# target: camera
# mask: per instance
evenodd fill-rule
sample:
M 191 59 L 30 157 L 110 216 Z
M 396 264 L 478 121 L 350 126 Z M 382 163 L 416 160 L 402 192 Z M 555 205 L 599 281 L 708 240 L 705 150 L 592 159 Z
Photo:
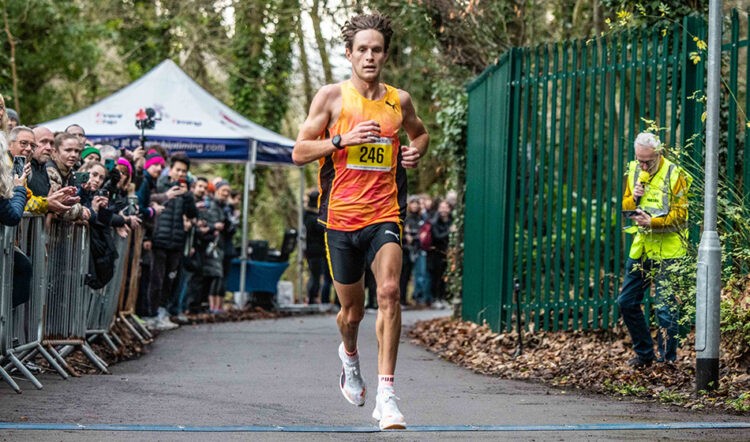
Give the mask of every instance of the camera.
M 140 108 L 136 115 L 136 119 L 135 124 L 138 129 L 154 129 L 157 120 L 156 117 L 156 111 L 152 108 L 145 108 L 147 109 Z
M 117 187 L 121 178 L 120 171 L 114 168 L 108 172 L 107 177 L 104 182 L 101 188 L 95 192 L 95 196 L 103 196 L 108 198 L 112 195 L 116 194 L 118 191 Z

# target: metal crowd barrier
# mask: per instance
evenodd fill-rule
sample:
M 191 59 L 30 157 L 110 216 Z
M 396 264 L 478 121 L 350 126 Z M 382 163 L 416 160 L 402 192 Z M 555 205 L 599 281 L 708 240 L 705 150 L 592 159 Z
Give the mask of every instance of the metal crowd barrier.
M 19 249 L 31 259 L 32 265 L 30 299 L 26 302 L 11 309 L 9 332 L 6 338 L 5 354 L 15 368 L 19 371 L 38 388 L 42 389 L 42 385 L 24 364 L 39 352 L 63 378 L 67 379 L 68 375 L 44 348 L 42 344 L 43 334 L 43 317 L 45 305 L 47 287 L 46 240 L 47 236 L 44 227 L 45 216 L 33 215 L 26 213 L 17 229 L 15 240 Z M 4 369 L 9 369 L 11 365 L 7 365 Z
M 50 253 L 48 265 L 49 282 L 47 300 L 46 322 L 43 341 L 60 365 L 70 372 L 75 373 L 58 350 L 62 346 L 68 346 L 65 351 L 78 347 L 99 370 L 108 374 L 107 364 L 95 353 L 86 340 L 87 310 L 92 291 L 85 283 L 85 276 L 89 267 L 89 239 L 87 226 L 59 220 L 52 220 L 49 238 L 49 247 Z
M 3 351 L 0 360 L 5 353 L 8 337 L 10 334 L 10 316 L 12 304 L 12 286 L 13 264 L 13 242 L 15 238 L 16 227 L 0 226 L 0 260 L 0 345 Z M 0 366 L 0 375 L 16 392 L 20 393 L 21 389 L 12 377 Z
M 112 280 L 103 288 L 98 290 L 93 290 L 87 311 L 87 329 L 86 334 L 90 343 L 97 337 L 101 336 L 110 347 L 117 353 L 118 348 L 113 339 L 122 344 L 122 342 L 112 330 L 118 309 L 120 295 L 125 283 L 127 266 L 129 258 L 129 244 L 130 238 L 122 238 L 115 234 L 114 241 L 118 255 Z
M 138 295 L 140 287 L 140 263 L 144 232 L 140 226 L 132 230 L 130 237 L 130 259 L 129 261 L 130 277 L 126 284 L 124 279 L 120 293 L 118 318 L 144 345 L 153 342 L 153 336 L 145 326 L 137 320 L 135 314 Z

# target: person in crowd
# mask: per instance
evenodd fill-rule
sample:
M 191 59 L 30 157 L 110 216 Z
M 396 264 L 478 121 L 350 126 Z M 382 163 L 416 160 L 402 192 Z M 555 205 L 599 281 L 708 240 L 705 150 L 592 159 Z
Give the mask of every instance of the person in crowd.
M 99 149 L 91 145 L 87 145 L 81 152 L 81 161 L 85 164 L 89 162 L 94 162 L 101 163 L 102 161 L 101 155 Z
M 33 129 L 37 147 L 32 150 L 30 162 L 31 164 L 31 174 L 28 180 L 27 185 L 34 195 L 47 196 L 51 188 L 49 177 L 47 171 L 47 163 L 51 160 L 54 147 L 54 136 L 51 130 L 42 126 L 38 126 Z
M 20 119 L 18 114 L 15 110 L 11 108 L 7 108 L 6 113 L 7 111 L 8 121 L 8 129 L 11 130 L 15 128 L 16 127 L 20 126 Z
M 231 228 L 231 213 L 224 209 L 229 205 L 230 187 L 228 181 L 220 181 L 216 186 L 215 197 L 209 203 L 201 215 L 208 229 L 203 235 L 203 273 L 203 286 L 209 300 L 209 311 L 214 314 L 224 313 L 224 296 L 225 292 L 223 283 L 224 273 L 224 258 L 226 237 L 224 234 L 226 230 Z
M 25 182 L 30 169 L 26 168 L 18 177 L 14 175 L 11 164 L 5 161 L 0 161 L 0 224 L 7 226 L 17 226 L 22 219 L 27 197 Z M 15 307 L 28 301 L 30 297 L 32 272 L 31 263 L 28 257 L 19 250 L 15 248 L 14 253 L 13 285 L 12 290 L 12 306 Z M 0 132 L 0 158 L 8 158 L 8 146 L 4 133 Z
M 216 184 L 214 193 L 214 197 L 224 213 L 225 224 L 224 228 L 220 233 L 220 244 L 224 251 L 222 264 L 223 268 L 222 287 L 222 294 L 226 294 L 226 284 L 231 268 L 232 259 L 240 255 L 234 245 L 233 238 L 240 224 L 240 212 L 237 207 L 233 202 L 232 195 L 233 190 L 227 181 L 223 180 Z
M 399 287 L 401 264 L 401 214 L 406 202 L 406 168 L 415 168 L 427 149 L 429 138 L 426 128 L 417 115 L 409 93 L 381 83 L 382 69 L 386 61 L 392 32 L 390 19 L 379 14 L 353 16 L 342 28 L 346 56 L 352 67 L 351 79 L 336 84 L 326 85 L 317 92 L 297 138 L 292 155 L 296 164 L 305 164 L 316 160 L 320 162 L 319 187 L 324 190 L 320 205 L 320 220 L 326 227 L 326 236 L 335 289 L 342 305 L 337 318 L 342 340 L 338 353 L 343 366 L 340 382 L 341 392 L 350 403 L 361 406 L 365 402 L 366 386 L 360 372 L 357 342 L 359 325 L 364 315 L 364 291 L 363 276 L 366 265 L 372 269 L 377 288 L 378 308 L 376 331 L 378 343 L 378 392 L 373 417 L 378 420 L 381 429 L 406 428 L 405 420 L 397 405 L 394 390 L 394 378 L 401 327 L 401 313 Z M 400 146 L 398 131 L 405 129 L 410 144 Z
M 428 268 L 431 278 L 434 298 L 433 307 L 438 308 L 446 308 L 447 293 L 445 281 L 445 271 L 447 267 L 447 254 L 450 236 L 455 229 L 453 225 L 452 212 L 453 209 L 447 201 L 444 200 L 439 202 L 437 212 L 434 218 L 430 221 L 431 225 L 432 249 L 427 253 Z
M 137 191 L 140 212 L 145 219 L 152 220 L 164 209 L 160 203 L 152 201 L 152 194 L 156 193 L 157 180 L 159 179 L 166 164 L 164 157 L 159 154 L 157 150 L 151 149 L 144 158 L 143 177 Z
M 673 293 L 668 289 L 670 273 L 669 269 L 676 259 L 685 256 L 688 233 L 688 189 L 693 179 L 682 168 L 663 157 L 663 146 L 653 133 L 642 132 L 634 139 L 635 160 L 630 162 L 622 205 L 622 209 L 636 212 L 630 219 L 635 224 L 625 232 L 635 234 L 625 266 L 625 275 L 617 302 L 624 322 L 628 329 L 636 356 L 627 362 L 633 368 L 644 368 L 657 359 L 649 326 L 645 320 L 642 308 L 642 301 L 652 282 L 655 282 L 655 295 L 656 315 L 660 328 L 657 343 L 659 353 L 658 362 L 675 362 L 677 354 L 680 313 Z
M 110 160 L 117 161 L 120 157 L 120 151 L 113 146 L 109 145 L 104 145 L 99 148 L 101 159 L 100 161 L 105 162 L 106 160 Z
M 419 239 L 418 235 L 422 222 L 420 214 L 419 196 L 413 195 L 408 198 L 407 209 L 407 213 L 404 222 L 402 252 L 402 266 L 400 282 L 401 304 L 405 306 L 408 304 L 408 285 L 411 279 L 415 263 L 419 253 Z
M 138 301 L 136 312 L 143 319 L 147 326 L 154 328 L 159 324 L 156 311 L 157 307 L 150 297 L 150 290 L 151 270 L 153 262 L 152 240 L 155 218 L 165 208 L 160 203 L 152 200 L 152 195 L 156 196 L 156 184 L 165 165 L 164 157 L 155 149 L 150 149 L 144 157 L 142 178 L 136 193 L 138 201 L 139 213 L 143 222 L 144 234 L 144 240 L 142 245 L 141 266 L 141 276 Z M 172 327 L 165 323 L 162 327 Z
M 78 186 L 81 199 L 80 203 L 91 212 L 88 220 L 90 224 L 97 222 L 96 218 L 101 209 L 108 207 L 109 197 L 99 192 L 103 185 L 107 179 L 108 172 L 104 166 L 99 162 L 90 161 L 83 164 L 77 172 L 88 173 L 88 180 Z M 109 213 L 105 224 L 109 225 L 111 216 Z
M 130 181 L 133 171 L 131 163 L 127 160 L 123 158 L 119 158 L 115 164 L 115 172 L 110 171 L 107 178 L 112 182 L 104 187 L 109 190 L 109 210 L 113 212 L 113 220 L 112 225 L 120 236 L 126 237 L 130 230 L 140 226 L 141 222 L 137 212 L 137 206 L 132 207 L 129 199 Z
M 49 212 L 58 213 L 63 213 L 69 210 L 78 200 L 75 187 L 66 187 L 68 188 L 57 189 L 53 192 L 43 195 L 38 195 L 29 190 L 25 211 L 35 214 L 45 214 Z M 29 128 L 25 126 L 19 126 L 10 131 L 10 141 L 8 153 L 5 157 L 12 163 L 14 158 L 19 156 L 24 158 L 26 168 L 28 168 L 30 174 L 32 166 L 31 161 L 25 161 L 32 156 L 32 154 L 37 147 L 34 132 Z
M 0 130 L 6 137 L 9 133 L 8 124 L 8 117 L 4 97 L 0 93 Z
M 119 172 L 108 171 L 102 163 L 90 161 L 82 165 L 79 172 L 88 173 L 88 180 L 80 185 L 81 203 L 91 212 L 88 220 L 89 232 L 89 254 L 90 258 L 89 269 L 85 280 L 87 285 L 94 289 L 101 289 L 109 283 L 114 275 L 114 268 L 118 255 L 113 239 L 112 227 L 123 227 L 125 222 L 122 216 L 114 213 L 110 208 L 110 196 L 116 192 L 116 183 L 119 179 Z
M 71 124 L 63 131 L 74 136 L 75 136 L 78 141 L 80 145 L 80 149 L 83 149 L 88 142 L 86 138 L 85 131 L 80 125 L 76 124 Z
M 27 176 L 24 172 L 19 176 L 14 176 L 11 164 L 6 161 L 0 161 L 0 224 L 7 226 L 15 226 L 19 224 L 22 218 L 27 197 L 27 192 L 25 186 Z M 4 133 L 0 133 L 0 158 L 6 158 L 8 155 L 8 144 Z
M 222 297 L 226 292 L 226 284 L 231 268 L 232 259 L 240 255 L 239 254 L 233 243 L 233 238 L 240 224 L 240 212 L 237 205 L 234 204 L 232 196 L 233 190 L 227 181 L 223 180 L 215 185 L 214 197 L 224 213 L 225 224 L 224 228 L 220 233 L 220 244 L 223 249 L 223 259 L 222 264 L 223 268 L 222 287 Z
M 52 158 L 47 164 L 47 172 L 50 182 L 50 191 L 55 192 L 61 189 L 74 187 L 77 183 L 74 182 L 74 169 L 79 160 L 82 147 L 76 136 L 66 133 L 60 133 L 55 138 Z M 68 210 L 62 214 L 63 218 L 69 220 L 81 220 L 85 221 L 89 219 L 91 211 L 80 203 L 76 203 Z
M 177 317 L 183 322 L 187 322 L 186 313 L 195 312 L 201 312 L 203 303 L 209 298 L 204 289 L 203 264 L 203 256 L 208 243 L 212 238 L 207 238 L 210 228 L 205 220 L 204 213 L 212 203 L 212 199 L 207 192 L 208 182 L 205 177 L 199 176 L 193 182 L 191 188 L 195 201 L 198 216 L 193 229 L 189 252 L 184 263 L 181 283 L 179 307 L 181 314 Z
M 197 216 L 197 211 L 194 198 L 189 189 L 186 178 L 190 165 L 190 161 L 186 155 L 177 153 L 172 156 L 168 175 L 163 176 L 157 180 L 156 192 L 166 194 L 167 200 L 162 211 L 156 218 L 152 238 L 152 248 L 153 258 L 149 286 L 149 296 L 153 305 L 157 307 L 157 329 L 170 329 L 179 326 L 170 320 L 167 308 L 174 293 L 176 281 L 187 237 L 184 218 L 193 219 Z
M 434 218 L 436 213 L 436 208 L 435 201 L 431 195 L 427 194 L 420 195 L 420 200 L 422 217 L 424 221 L 430 220 Z
M 414 298 L 418 300 L 419 304 L 430 307 L 433 301 L 431 276 L 428 270 L 428 253 L 432 247 L 431 240 L 431 226 L 430 221 L 432 218 L 431 212 L 433 204 L 433 198 L 427 194 L 423 194 L 419 196 L 420 211 L 420 220 L 418 250 L 414 265 Z
M 316 189 L 307 194 L 308 202 L 303 217 L 303 221 L 306 233 L 305 236 L 305 256 L 310 274 L 307 285 L 307 296 L 309 304 L 315 304 L 319 300 L 321 304 L 328 304 L 330 301 L 330 291 L 332 282 L 325 252 L 324 227 L 318 223 L 318 205 L 319 193 Z

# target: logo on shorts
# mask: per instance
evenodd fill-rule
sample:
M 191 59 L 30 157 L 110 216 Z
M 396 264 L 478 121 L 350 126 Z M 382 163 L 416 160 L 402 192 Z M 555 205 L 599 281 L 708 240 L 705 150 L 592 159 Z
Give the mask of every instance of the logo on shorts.
M 384 232 L 386 235 L 389 234 L 393 235 L 396 239 L 398 241 L 400 241 L 399 235 L 398 234 L 394 232 L 389 230 L 385 230 L 385 232 Z

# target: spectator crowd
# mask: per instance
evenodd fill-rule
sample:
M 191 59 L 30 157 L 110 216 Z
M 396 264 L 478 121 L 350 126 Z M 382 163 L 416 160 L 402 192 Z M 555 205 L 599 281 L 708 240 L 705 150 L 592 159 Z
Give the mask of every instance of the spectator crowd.
M 167 330 L 180 326 L 171 319 L 186 320 L 185 314 L 206 311 L 216 314 L 224 313 L 225 282 L 232 258 L 238 255 L 232 241 L 239 223 L 240 193 L 232 190 L 228 182 L 219 177 L 211 179 L 191 174 L 189 157 L 182 153 L 169 154 L 158 145 L 121 150 L 109 145 L 94 145 L 87 140 L 84 128 L 73 124 L 60 133 L 41 126 L 29 127 L 23 125 L 14 111 L 7 108 L 0 94 L 0 223 L 10 226 L 17 225 L 25 212 L 48 218 L 88 224 L 91 257 L 85 283 L 94 289 L 103 287 L 112 277 L 112 267 L 117 255 L 114 245 L 114 235 L 135 240 L 134 230 L 142 232 L 141 274 L 137 312 L 144 325 L 152 329 Z M 30 274 L 30 258 L 18 249 L 14 252 L 13 306 L 19 305 L 29 298 Z

